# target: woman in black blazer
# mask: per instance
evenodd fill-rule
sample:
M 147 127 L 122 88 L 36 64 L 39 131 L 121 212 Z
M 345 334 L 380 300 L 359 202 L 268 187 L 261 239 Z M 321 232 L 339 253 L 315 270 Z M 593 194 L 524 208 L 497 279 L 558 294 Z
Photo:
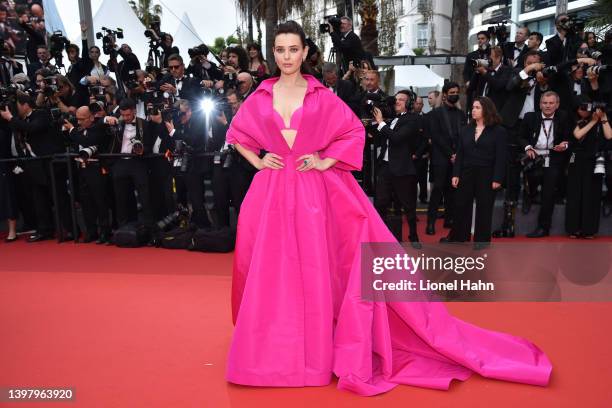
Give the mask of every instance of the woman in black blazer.
M 458 142 L 458 148 L 453 168 L 452 186 L 457 189 L 456 202 L 456 214 L 455 221 L 448 237 L 442 238 L 440 242 L 466 242 L 470 240 L 470 232 L 472 221 L 472 203 L 476 199 L 476 214 L 474 240 L 476 248 L 482 248 L 489 245 L 491 238 L 491 232 L 493 208 L 496 193 L 500 188 L 505 175 L 506 155 L 506 132 L 500 124 L 501 120 L 492 101 L 486 97 L 476 97 L 472 107 L 472 123 L 462 129 Z

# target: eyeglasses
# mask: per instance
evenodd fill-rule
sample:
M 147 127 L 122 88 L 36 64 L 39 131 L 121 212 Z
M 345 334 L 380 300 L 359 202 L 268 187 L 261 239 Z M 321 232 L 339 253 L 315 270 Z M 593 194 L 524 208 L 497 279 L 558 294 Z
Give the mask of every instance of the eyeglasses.
M 169 65 L 168 68 L 170 70 L 178 69 L 182 66 L 180 65 Z

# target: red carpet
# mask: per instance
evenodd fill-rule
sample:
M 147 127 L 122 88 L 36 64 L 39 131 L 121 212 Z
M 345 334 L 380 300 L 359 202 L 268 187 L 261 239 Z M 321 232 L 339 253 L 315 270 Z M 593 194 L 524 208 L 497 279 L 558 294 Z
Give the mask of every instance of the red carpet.
M 229 298 L 232 254 L 206 254 L 148 248 L 128 249 L 82 244 L 48 242 L 28 245 L 22 241 L 12 244 L 0 244 L 0 387 L 74 387 L 76 402 L 52 403 L 0 403 L 0 407 L 165 407 L 359 407 L 608 407 L 612 405 L 610 382 L 612 375 L 612 303 L 456 303 L 447 305 L 455 315 L 478 325 L 527 337 L 545 350 L 554 365 L 551 385 L 546 388 L 489 380 L 475 375 L 465 382 L 454 382 L 449 393 L 401 385 L 387 394 L 370 398 L 358 397 L 347 392 L 336 390 L 335 386 L 292 389 L 242 387 L 229 384 L 224 380 L 225 362 L 232 329 Z M 422 233 L 421 239 L 432 242 L 435 238 Z M 420 221 L 418 229 L 424 229 L 426 222 Z M 438 237 L 447 231 L 438 227 Z

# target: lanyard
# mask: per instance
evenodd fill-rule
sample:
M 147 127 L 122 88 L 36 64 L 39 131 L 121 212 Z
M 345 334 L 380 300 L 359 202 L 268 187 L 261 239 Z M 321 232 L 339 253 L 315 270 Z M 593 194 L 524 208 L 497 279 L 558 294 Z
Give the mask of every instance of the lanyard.
M 551 118 L 550 122 L 551 122 L 549 127 L 547 131 L 545 124 L 545 120 L 542 120 L 542 124 L 541 126 L 543 131 L 546 138 L 546 149 L 548 149 L 549 139 L 550 134 L 552 133 L 551 131 L 553 126 L 553 122 Z

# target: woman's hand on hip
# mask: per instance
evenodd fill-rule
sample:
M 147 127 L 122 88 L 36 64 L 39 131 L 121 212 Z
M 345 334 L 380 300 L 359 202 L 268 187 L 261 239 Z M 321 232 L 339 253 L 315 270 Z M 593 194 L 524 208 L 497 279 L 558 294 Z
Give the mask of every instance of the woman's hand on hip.
M 297 171 L 307 171 L 312 169 L 316 169 L 320 171 L 327 170 L 331 165 L 330 161 L 326 160 L 322 160 L 319 156 L 318 152 L 311 154 L 307 154 L 300 157 L 295 161 L 301 164 L 297 167 Z
M 278 169 L 282 169 L 284 166 L 283 161 L 282 163 L 283 158 L 276 154 L 268 152 L 264 156 L 260 161 L 258 166 L 256 166 L 259 171 L 265 168 Z

